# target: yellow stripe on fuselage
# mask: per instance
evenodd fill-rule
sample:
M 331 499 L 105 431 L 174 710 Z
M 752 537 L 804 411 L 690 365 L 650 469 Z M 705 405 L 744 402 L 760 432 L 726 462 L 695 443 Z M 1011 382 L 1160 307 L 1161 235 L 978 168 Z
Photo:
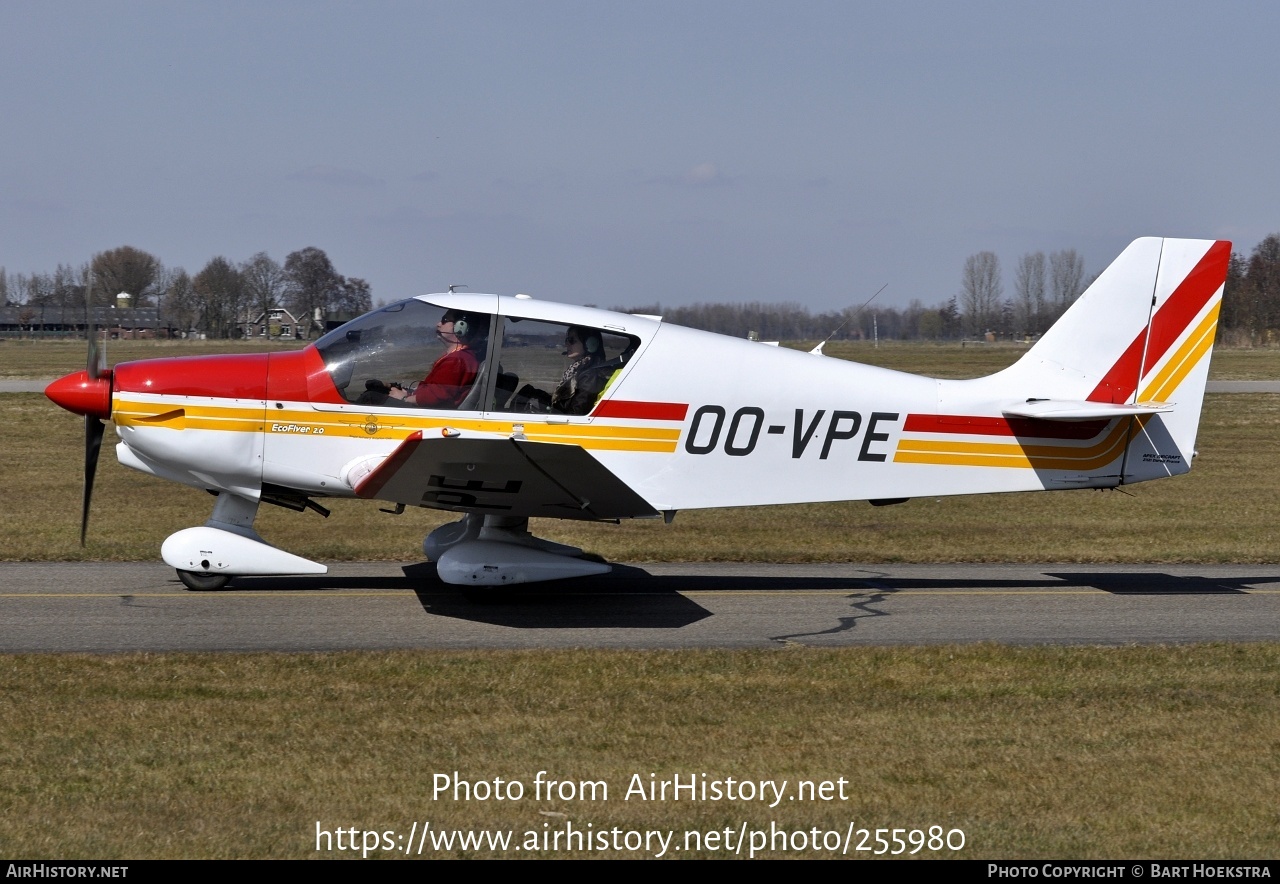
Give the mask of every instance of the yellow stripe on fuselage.
M 1117 422 L 1100 441 L 1086 447 L 1059 445 L 977 442 L 905 439 L 900 440 L 894 462 L 943 465 L 1027 468 L 1033 469 L 1086 470 L 1097 469 L 1113 461 L 1123 452 L 1126 442 L 1126 420 Z M 1149 418 L 1145 415 L 1138 420 L 1143 423 Z
M 524 439 L 576 445 L 586 449 L 674 453 L 681 429 L 602 424 L 552 424 L 537 420 L 486 420 L 420 416 L 408 411 L 391 413 L 325 412 L 296 408 L 271 410 L 210 402 L 139 401 L 121 396 L 114 399 L 112 419 L 120 426 L 161 427 L 178 430 L 189 429 L 236 432 L 275 432 L 283 434 L 297 433 L 299 426 L 322 431 L 325 436 L 401 440 L 415 432 L 437 431 L 446 427 L 462 431 L 510 437 L 521 426 Z M 272 427 L 293 427 L 276 430 Z

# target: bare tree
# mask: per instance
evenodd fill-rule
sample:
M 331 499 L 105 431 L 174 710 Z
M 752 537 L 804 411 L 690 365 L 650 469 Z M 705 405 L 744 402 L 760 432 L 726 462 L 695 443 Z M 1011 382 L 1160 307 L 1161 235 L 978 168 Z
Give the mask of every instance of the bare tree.
M 1236 336 L 1231 343 L 1252 345 L 1257 343 L 1257 334 L 1259 330 L 1256 292 L 1249 286 L 1247 276 L 1247 262 L 1242 254 L 1233 251 L 1230 257 L 1221 310 L 1220 324 L 1222 330 L 1231 332 Z
M 201 324 L 210 336 L 223 338 L 232 337 L 238 330 L 237 322 L 244 303 L 244 284 L 240 272 L 224 257 L 219 256 L 210 260 L 193 280 L 193 288 L 202 301 L 204 318 Z
M 1044 331 L 1046 287 L 1045 275 L 1046 265 L 1044 252 L 1035 252 L 1022 255 L 1015 271 L 1014 331 L 1029 334 L 1035 334 Z
M 51 279 L 50 292 L 50 304 L 57 309 L 60 322 L 66 322 L 68 317 L 76 316 L 85 304 L 85 288 L 89 274 L 88 264 L 77 269 L 70 265 L 58 264 Z
M 300 321 L 310 323 L 319 315 L 321 319 L 320 330 L 324 328 L 323 321 L 336 306 L 340 298 L 343 279 L 335 270 L 330 260 L 323 250 L 313 247 L 309 247 L 289 254 L 286 258 L 284 269 L 288 282 L 286 297 L 289 308 Z
M 1075 300 L 1083 290 L 1084 268 L 1084 260 L 1074 249 L 1052 252 L 1049 258 L 1050 264 L 1050 277 L 1052 292 L 1052 311 L 1054 320 L 1061 315 Z
M 123 246 L 94 256 L 91 263 L 91 270 L 93 274 L 93 296 L 96 304 L 113 305 L 119 293 L 126 293 L 132 297 L 131 306 L 145 306 L 156 292 L 155 286 L 161 275 L 163 268 L 158 258 L 131 246 Z
M 245 286 L 247 304 L 251 313 L 262 313 L 266 322 L 268 312 L 279 306 L 288 288 L 288 279 L 282 267 L 264 252 L 259 252 L 241 265 L 240 270 Z M 246 319 L 253 320 L 252 315 Z
M 184 337 L 195 328 L 202 312 L 200 300 L 195 290 L 192 279 L 185 269 L 180 269 L 166 274 L 165 286 L 162 296 L 162 316 L 171 330 L 181 333 Z
M 49 306 L 57 304 L 53 277 L 48 274 L 33 274 L 27 277 L 18 276 L 19 283 L 24 290 L 20 298 L 22 302 L 28 304 Z
M 966 260 L 962 276 L 961 303 L 968 333 L 980 335 L 997 324 L 1000 319 L 1000 304 L 1003 288 L 998 257 L 993 252 L 985 251 L 969 256 Z
M 25 274 L 17 273 L 11 277 L 9 283 L 11 295 L 11 300 L 14 305 L 21 305 L 29 303 L 29 291 L 27 278 Z
M 371 289 L 367 281 L 359 278 L 344 278 L 341 286 L 338 306 L 338 310 L 353 318 L 372 309 Z
M 1269 335 L 1280 328 L 1280 234 L 1272 234 L 1262 240 L 1254 249 L 1248 262 L 1246 284 L 1255 305 L 1256 323 L 1263 335 Z

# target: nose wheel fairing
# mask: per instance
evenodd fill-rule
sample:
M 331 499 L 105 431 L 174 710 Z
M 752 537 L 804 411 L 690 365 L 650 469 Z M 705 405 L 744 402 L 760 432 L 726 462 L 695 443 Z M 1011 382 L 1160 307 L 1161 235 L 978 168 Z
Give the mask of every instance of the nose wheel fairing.
M 220 589 L 232 576 L 265 576 L 327 573 L 327 567 L 267 544 L 252 527 L 259 506 L 258 502 L 224 492 L 219 494 L 213 513 L 204 526 L 185 529 L 170 536 L 164 541 L 161 551 L 163 560 L 177 570 L 183 583 L 193 589 Z

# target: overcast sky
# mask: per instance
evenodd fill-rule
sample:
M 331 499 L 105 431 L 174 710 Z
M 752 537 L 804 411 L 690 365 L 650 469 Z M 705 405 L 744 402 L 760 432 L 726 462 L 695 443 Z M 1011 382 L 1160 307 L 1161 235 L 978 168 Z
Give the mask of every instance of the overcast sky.
M 1023 253 L 1075 248 L 1096 273 L 1138 235 L 1230 238 L 1244 254 L 1280 226 L 1276 92 L 1280 5 L 1215 3 L 597 2 L 14 2 L 0 3 L 0 263 L 10 274 L 44 272 L 127 243 L 195 274 L 214 255 L 240 262 L 263 250 L 278 260 L 306 245 L 325 249 L 341 274 L 368 279 L 377 302 L 468 284 L 473 290 L 608 306 L 728 301 L 795 301 L 816 311 L 860 304 L 887 282 L 878 304 L 939 303 L 958 292 L 965 256 L 988 249 L 1000 256 L 1008 294 Z

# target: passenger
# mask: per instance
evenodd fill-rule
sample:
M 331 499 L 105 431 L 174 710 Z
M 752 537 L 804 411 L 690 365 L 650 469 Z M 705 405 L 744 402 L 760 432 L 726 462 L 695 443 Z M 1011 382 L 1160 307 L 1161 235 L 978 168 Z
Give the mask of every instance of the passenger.
M 573 415 L 584 415 L 590 412 L 612 373 L 605 365 L 606 360 L 601 332 L 595 329 L 571 325 L 566 331 L 564 356 L 568 358 L 569 364 L 552 396 L 551 407 L 553 411 Z
M 408 404 L 437 409 L 453 409 L 458 407 L 466 397 L 478 374 L 480 364 L 486 356 L 489 316 L 484 314 L 470 314 L 455 310 L 447 310 L 437 325 L 437 336 L 445 343 L 447 350 L 432 366 L 425 378 L 410 392 L 397 386 L 390 389 L 388 396 Z

